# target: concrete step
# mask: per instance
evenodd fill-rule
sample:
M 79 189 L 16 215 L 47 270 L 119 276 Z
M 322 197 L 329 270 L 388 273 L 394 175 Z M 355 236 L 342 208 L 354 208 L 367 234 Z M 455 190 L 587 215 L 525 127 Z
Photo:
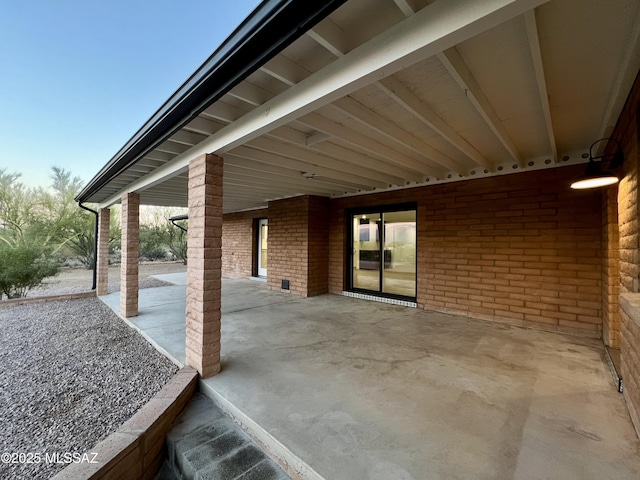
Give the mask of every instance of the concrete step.
M 291 478 L 249 438 L 242 430 L 219 410 L 210 399 L 198 392 L 175 423 L 167 438 L 167 460 L 154 480 L 205 480 L 209 479 L 224 480 L 283 480 Z

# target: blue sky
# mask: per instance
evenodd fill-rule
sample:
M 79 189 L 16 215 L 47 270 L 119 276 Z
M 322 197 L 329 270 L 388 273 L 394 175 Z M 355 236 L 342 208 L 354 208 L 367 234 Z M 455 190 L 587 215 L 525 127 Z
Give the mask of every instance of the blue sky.
M 3 1 L 0 19 L 0 168 L 22 174 L 21 181 L 30 186 L 48 186 L 51 165 L 61 166 L 87 182 L 239 24 L 258 4 L 259 0 L 114 0 L 104 1 L 82 0 Z

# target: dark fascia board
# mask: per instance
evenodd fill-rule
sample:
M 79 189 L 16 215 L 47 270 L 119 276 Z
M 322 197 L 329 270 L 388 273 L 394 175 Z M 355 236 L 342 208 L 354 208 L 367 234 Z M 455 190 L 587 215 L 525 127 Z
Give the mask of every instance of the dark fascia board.
M 86 202 L 108 182 L 179 130 L 244 79 L 344 3 L 347 0 L 264 0 L 217 49 L 150 118 L 84 188 L 74 199 L 78 202 Z

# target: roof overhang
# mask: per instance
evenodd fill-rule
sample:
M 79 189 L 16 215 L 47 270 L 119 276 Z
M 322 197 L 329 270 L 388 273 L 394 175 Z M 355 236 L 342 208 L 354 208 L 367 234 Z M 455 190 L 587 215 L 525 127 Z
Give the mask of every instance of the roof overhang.
M 640 65 L 640 6 L 633 0 L 619 0 L 614 8 L 605 0 L 471 0 L 431 2 L 427 0 L 350 0 L 346 2 L 264 2 L 92 180 L 76 199 L 106 206 L 118 202 L 123 192 L 140 192 L 142 203 L 185 206 L 187 198 L 187 170 L 189 161 L 206 152 L 224 156 L 224 209 L 234 211 L 262 206 L 269 200 L 300 194 L 339 196 L 502 174 L 583 162 L 585 150 L 594 140 L 611 133 Z M 274 29 L 291 20 L 285 35 L 274 35 Z M 313 9 L 308 3 L 322 3 L 324 8 Z
M 287 0 L 265 0 L 257 7 L 216 50 L 153 115 L 80 192 L 76 198 L 78 202 L 86 201 L 105 184 L 163 142 L 262 65 L 336 8 L 347 0 L 329 0 L 318 2 Z

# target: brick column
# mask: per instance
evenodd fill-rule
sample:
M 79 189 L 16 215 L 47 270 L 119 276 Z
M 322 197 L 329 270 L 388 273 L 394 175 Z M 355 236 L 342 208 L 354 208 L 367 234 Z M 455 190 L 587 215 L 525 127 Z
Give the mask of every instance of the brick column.
M 122 206 L 122 254 L 121 259 L 120 314 L 126 318 L 138 315 L 138 278 L 139 256 L 139 195 L 135 193 L 123 194 L 121 202 Z
M 107 208 L 99 209 L 98 216 L 98 229 L 97 252 L 95 252 L 97 260 L 97 295 L 106 295 L 108 292 L 108 268 L 109 246 L 110 211 L 108 208 Z
M 202 377 L 208 377 L 220 372 L 221 287 L 221 273 L 223 166 L 223 158 L 207 154 L 192 160 L 189 165 L 188 203 L 189 211 L 188 242 L 188 274 L 186 320 L 186 364 L 195 367 Z

